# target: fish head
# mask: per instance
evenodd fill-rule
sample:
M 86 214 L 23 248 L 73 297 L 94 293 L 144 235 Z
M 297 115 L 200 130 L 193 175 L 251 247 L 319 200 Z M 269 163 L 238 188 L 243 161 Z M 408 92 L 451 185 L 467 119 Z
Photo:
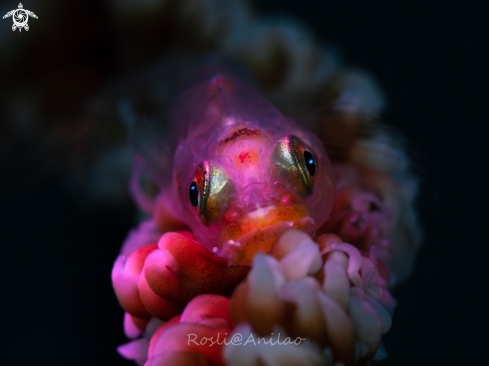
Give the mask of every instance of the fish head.
M 205 108 L 200 107 L 200 116 L 208 117 L 207 126 L 215 126 L 210 131 L 196 124 L 193 131 L 197 131 L 180 144 L 175 157 L 176 179 L 184 220 L 202 245 L 227 260 L 229 264 L 251 264 L 254 254 L 258 251 L 267 253 L 280 235 L 289 228 L 295 228 L 306 232 L 311 235 L 325 222 L 331 211 L 334 195 L 334 183 L 332 166 L 322 144 L 313 134 L 282 115 L 269 102 L 240 86 L 238 93 L 230 93 L 230 88 L 239 89 L 230 83 L 219 82 L 225 90 L 211 92 Z M 200 93 L 208 92 L 209 86 L 204 85 Z

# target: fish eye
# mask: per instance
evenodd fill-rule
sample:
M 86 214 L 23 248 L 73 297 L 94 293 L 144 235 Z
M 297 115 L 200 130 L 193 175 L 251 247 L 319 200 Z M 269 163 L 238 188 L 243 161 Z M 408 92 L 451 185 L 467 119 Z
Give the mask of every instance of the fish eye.
M 311 177 L 313 177 L 316 171 L 316 162 L 314 157 L 311 152 L 310 152 L 306 150 L 304 152 L 304 158 L 305 164 L 307 168 L 308 172 Z
M 312 195 L 314 184 L 314 177 L 317 171 L 318 167 L 317 159 L 314 153 L 297 137 L 292 135 L 283 138 L 277 142 L 271 157 L 270 176 L 274 181 L 278 181 L 286 186 L 291 191 L 296 193 L 305 198 Z
M 192 205 L 192 206 L 197 207 L 198 205 L 198 200 L 199 196 L 197 188 L 197 184 L 196 181 L 193 181 L 190 186 L 189 189 L 189 198 Z
M 233 186 L 224 171 L 214 164 L 205 161 L 197 166 L 194 179 L 188 187 L 188 202 L 195 208 L 198 215 L 202 222 L 207 225 L 216 221 L 221 217 L 223 212 L 227 206 L 227 202 L 232 190 Z

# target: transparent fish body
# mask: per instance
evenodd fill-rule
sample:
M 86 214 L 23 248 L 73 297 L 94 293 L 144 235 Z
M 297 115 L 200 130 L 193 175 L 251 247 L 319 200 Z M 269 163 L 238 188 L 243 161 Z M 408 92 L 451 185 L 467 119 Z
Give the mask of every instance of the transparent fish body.
M 227 260 L 228 264 L 251 264 L 253 256 L 257 251 L 268 252 L 276 238 L 287 229 L 295 227 L 312 235 L 326 220 L 332 208 L 334 192 L 333 169 L 322 144 L 311 132 L 287 118 L 248 84 L 232 74 L 213 68 L 202 73 L 177 97 L 171 118 L 171 140 L 174 145 L 174 152 L 172 164 L 172 183 L 162 186 L 162 196 L 166 197 L 165 204 L 176 218 L 188 226 L 202 245 Z

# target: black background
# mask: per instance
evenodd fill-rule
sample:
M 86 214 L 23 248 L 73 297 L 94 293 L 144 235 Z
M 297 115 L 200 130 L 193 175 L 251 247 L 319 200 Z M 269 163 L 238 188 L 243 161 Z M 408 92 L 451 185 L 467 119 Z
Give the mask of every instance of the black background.
M 333 1 L 310 0 L 292 1 L 269 0 L 253 2 L 263 13 L 284 12 L 307 23 L 319 39 L 335 44 L 341 52 L 346 63 L 360 66 L 375 75 L 388 96 L 388 109 L 384 119 L 405 133 L 423 184 L 418 206 L 425 232 L 425 240 L 412 278 L 393 292 L 399 304 L 393 319 L 393 327 L 383 339 L 389 355 L 382 365 L 481 364 L 487 347 L 487 333 L 483 324 L 487 307 L 487 283 L 485 269 L 487 261 L 487 118 L 488 77 L 482 57 L 488 44 L 487 14 L 479 4 L 467 2 Z M 59 184 L 61 172 L 46 174 L 29 155 L 29 141 L 16 142 L 17 146 L 0 149 L 1 267 L 0 365 L 131 365 L 116 354 L 115 348 L 126 341 L 122 327 L 122 312 L 113 293 L 110 272 L 121 243 L 135 219 L 131 208 L 90 207 L 84 209 L 60 192 Z M 24 7 L 35 12 L 40 19 L 30 21 L 31 31 L 14 34 L 17 38 L 38 37 L 35 42 L 20 43 L 22 57 L 1 69 L 3 83 L 0 96 L 7 96 L 14 76 L 25 88 L 34 87 L 48 76 L 38 64 L 52 58 L 53 69 L 68 64 L 83 68 L 84 64 L 97 63 L 104 74 L 112 74 L 117 37 L 107 19 L 107 3 L 100 1 L 69 1 L 70 7 L 43 6 L 43 15 L 35 9 L 42 1 L 24 1 Z M 0 22 L 0 33 L 12 32 L 10 19 Z M 2 1 L 2 10 L 18 7 L 15 1 Z M 41 41 L 51 45 L 46 50 L 35 46 Z M 77 90 L 75 79 L 67 90 Z M 80 90 L 80 97 L 93 90 Z M 69 108 L 60 100 L 60 108 Z M 48 43 L 40 37 L 51 37 Z M 5 53 L 0 58 L 14 57 Z

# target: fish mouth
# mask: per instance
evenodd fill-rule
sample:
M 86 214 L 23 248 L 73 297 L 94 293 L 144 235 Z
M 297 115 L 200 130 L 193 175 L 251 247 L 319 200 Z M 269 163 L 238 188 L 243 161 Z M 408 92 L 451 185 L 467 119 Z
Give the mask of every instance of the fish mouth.
M 215 248 L 216 254 L 225 259 L 228 265 L 251 265 L 254 255 L 258 252 L 268 253 L 276 240 L 282 233 L 291 228 L 294 228 L 306 232 L 310 232 L 314 224 L 314 219 L 308 216 L 308 210 L 302 205 L 295 204 L 284 206 L 270 206 L 252 211 L 224 228 L 219 241 L 222 245 L 220 249 Z

